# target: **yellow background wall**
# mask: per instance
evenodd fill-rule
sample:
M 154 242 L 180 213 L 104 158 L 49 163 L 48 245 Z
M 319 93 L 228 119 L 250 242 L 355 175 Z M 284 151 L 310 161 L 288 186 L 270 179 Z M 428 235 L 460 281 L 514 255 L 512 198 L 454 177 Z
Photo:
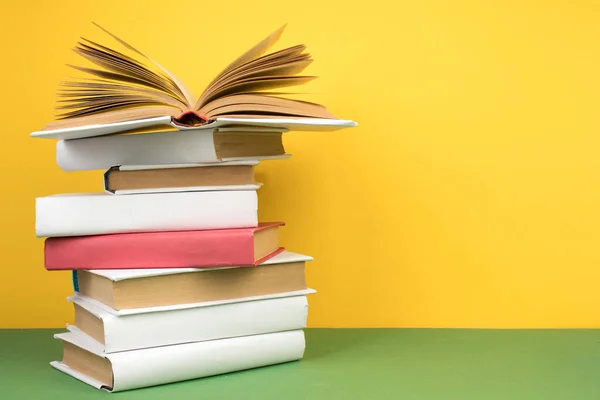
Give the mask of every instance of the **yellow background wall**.
M 261 218 L 287 221 L 283 240 L 287 249 L 316 257 L 309 267 L 308 282 L 320 292 L 311 297 L 310 327 L 600 327 L 600 14 L 600 5 L 590 1 L 385 1 L 309 0 L 293 3 L 270 0 L 209 2 L 205 1 L 4 1 L 0 21 L 2 84 L 2 208 L 0 283 L 0 327 L 61 327 L 73 317 L 65 297 L 71 293 L 69 273 L 44 271 L 41 240 L 34 237 L 34 198 L 54 193 L 101 190 L 101 171 L 66 173 L 55 165 L 54 142 L 29 139 L 28 135 L 52 119 L 56 84 L 71 73 L 63 64 L 79 61 L 71 50 L 79 37 L 106 38 L 90 23 L 94 20 L 148 53 L 187 82 L 198 93 L 225 64 L 285 22 L 289 25 L 278 47 L 305 42 L 316 61 L 307 72 L 321 77 L 303 88 L 309 100 L 325 103 L 334 114 L 359 121 L 359 128 L 332 133 L 290 133 L 284 138 L 291 160 L 266 163 L 259 167 Z

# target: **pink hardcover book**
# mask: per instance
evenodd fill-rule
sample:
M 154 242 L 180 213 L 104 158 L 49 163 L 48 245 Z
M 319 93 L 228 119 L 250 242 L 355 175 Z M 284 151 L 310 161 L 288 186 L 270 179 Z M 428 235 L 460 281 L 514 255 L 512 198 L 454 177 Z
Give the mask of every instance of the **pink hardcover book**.
M 256 228 L 246 228 L 196 231 L 178 231 L 114 234 L 68 237 L 52 237 L 46 239 L 44 253 L 46 270 L 110 269 L 192 268 L 222 267 L 231 266 L 256 266 L 284 250 L 279 244 L 279 228 L 284 222 L 260 223 Z

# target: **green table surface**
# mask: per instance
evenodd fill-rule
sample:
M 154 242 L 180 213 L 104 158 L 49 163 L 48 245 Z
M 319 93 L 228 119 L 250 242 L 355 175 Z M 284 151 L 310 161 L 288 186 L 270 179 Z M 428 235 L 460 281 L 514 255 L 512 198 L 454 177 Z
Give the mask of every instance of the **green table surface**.
M 50 367 L 49 361 L 62 358 L 61 344 L 51 336 L 59 330 L 0 330 L 0 398 L 10 400 L 15 399 L 84 399 L 114 396 L 123 399 L 261 399 L 511 399 L 560 399 L 589 400 L 600 399 L 600 330 L 462 330 L 440 329 L 306 329 L 307 349 L 304 358 L 300 361 L 183 382 L 117 393 L 102 392 Z

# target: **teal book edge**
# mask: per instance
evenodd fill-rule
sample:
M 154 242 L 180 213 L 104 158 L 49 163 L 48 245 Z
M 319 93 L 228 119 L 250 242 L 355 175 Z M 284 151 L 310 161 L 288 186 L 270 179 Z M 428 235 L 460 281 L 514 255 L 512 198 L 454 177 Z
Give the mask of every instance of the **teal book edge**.
M 72 278 L 73 288 L 75 292 L 77 292 L 79 291 L 78 280 L 78 276 L 76 271 L 74 269 L 72 272 Z

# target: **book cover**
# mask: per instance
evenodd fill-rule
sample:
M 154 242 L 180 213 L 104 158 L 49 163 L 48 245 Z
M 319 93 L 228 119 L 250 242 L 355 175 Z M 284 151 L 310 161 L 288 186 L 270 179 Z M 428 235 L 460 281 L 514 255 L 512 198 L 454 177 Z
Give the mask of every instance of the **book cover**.
M 181 192 L 177 193 L 134 194 L 125 196 L 116 196 L 103 192 L 97 193 L 59 194 L 36 198 L 36 237 L 56 237 L 163 231 L 184 231 L 254 227 L 258 227 L 258 199 L 256 190 L 237 190 L 232 191 Z
M 49 364 L 58 370 L 95 388 L 110 392 L 117 392 L 188 380 L 299 360 L 303 357 L 306 345 L 303 329 L 224 339 L 164 346 L 106 354 L 98 347 L 96 342 L 74 332 L 59 333 L 53 337 L 63 342 L 63 357 L 61 361 L 53 361 Z
M 246 190 L 263 184 L 255 181 L 255 167 L 259 164 L 259 160 L 247 160 L 245 161 L 229 161 L 209 163 L 146 165 L 116 165 L 109 168 L 103 173 L 103 185 L 106 192 L 118 195 L 144 193 L 173 192 L 186 191 Z
M 122 313 L 126 313 L 133 308 L 137 314 L 143 309 L 155 311 L 175 305 L 182 307 L 194 307 L 199 303 L 219 304 L 241 298 L 262 299 L 266 296 L 278 297 L 281 293 L 296 292 L 306 290 L 306 262 L 311 261 L 312 257 L 286 251 L 283 251 L 254 267 L 181 268 L 160 269 L 94 270 L 73 270 L 73 285 L 76 292 Z
M 170 132 L 174 131 L 181 132 L 189 130 L 208 130 L 212 132 L 217 129 L 236 127 L 266 129 L 276 129 L 282 131 L 327 132 L 337 131 L 346 128 L 359 126 L 356 122 L 351 120 L 335 119 L 300 118 L 251 118 L 229 117 L 218 117 L 208 124 L 198 127 L 185 127 L 174 123 L 171 116 L 147 118 L 129 121 L 83 125 L 69 128 L 59 128 L 36 131 L 29 134 L 33 138 L 63 140 L 83 139 L 144 130 L 151 132 Z
M 199 303 L 193 306 L 181 305 L 158 309 L 133 309 L 123 313 L 96 302 L 84 296 L 77 294 L 68 298 L 73 304 L 75 311 L 74 325 L 67 324 L 67 330 L 87 335 L 98 343 L 98 347 L 104 354 L 183 343 L 194 342 L 301 329 L 305 329 L 308 312 L 308 295 L 316 292 L 311 289 L 307 290 L 280 294 L 276 297 L 248 298 L 234 299 L 229 302 L 215 303 Z
M 244 128 L 221 128 L 217 130 L 195 129 L 175 133 L 167 131 L 151 133 L 101 136 L 78 140 L 59 140 L 56 144 L 56 163 L 64 171 L 105 170 L 114 165 L 135 165 L 154 164 L 158 165 L 206 163 L 212 163 L 232 161 L 264 160 L 283 159 L 292 156 L 285 151 L 281 131 L 272 129 Z
M 281 222 L 264 222 L 253 228 L 216 229 L 195 231 L 180 231 L 129 233 L 46 238 L 44 248 L 44 265 L 47 270 L 112 269 L 194 268 L 232 266 L 256 266 L 284 250 L 279 244 L 279 228 L 285 224 Z

